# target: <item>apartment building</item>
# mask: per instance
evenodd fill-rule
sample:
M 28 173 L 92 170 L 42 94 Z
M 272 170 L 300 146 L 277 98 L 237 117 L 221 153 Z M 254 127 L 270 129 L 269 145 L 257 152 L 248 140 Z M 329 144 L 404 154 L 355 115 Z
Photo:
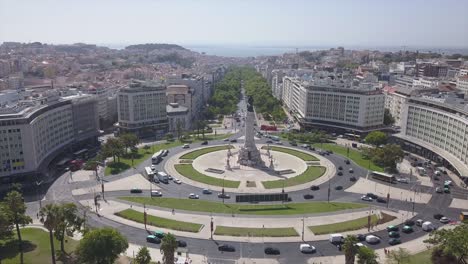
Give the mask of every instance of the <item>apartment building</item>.
M 160 138 L 166 133 L 167 129 L 166 98 L 166 87 L 160 83 L 154 82 L 134 81 L 126 87 L 120 89 L 117 95 L 118 123 L 114 126 L 118 129 L 118 133 L 124 133 L 128 132 L 133 133 L 140 137 L 153 137 Z
M 458 89 L 465 94 L 465 98 L 468 98 L 468 75 L 464 75 L 459 77 L 458 76 L 456 83 L 456 88 Z
M 178 136 L 180 136 L 176 134 L 180 131 L 181 132 L 185 131 L 189 129 L 191 124 L 190 119 L 189 111 L 187 107 L 179 105 L 178 103 L 170 103 L 167 105 L 168 127 L 168 131 L 174 134 L 174 135 Z

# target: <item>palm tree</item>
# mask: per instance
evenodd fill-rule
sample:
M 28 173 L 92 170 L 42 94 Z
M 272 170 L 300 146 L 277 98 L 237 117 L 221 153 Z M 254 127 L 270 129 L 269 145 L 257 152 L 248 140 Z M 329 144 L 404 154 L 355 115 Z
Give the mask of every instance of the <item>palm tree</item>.
M 19 191 L 15 190 L 9 192 L 5 198 L 4 203 L 6 211 L 7 216 L 10 222 L 16 226 L 17 235 L 18 237 L 20 257 L 20 262 L 22 263 L 24 262 L 23 257 L 23 246 L 21 234 L 19 226 L 24 226 L 27 224 L 32 223 L 32 219 L 26 215 L 26 206 L 24 202 L 24 199 Z
M 354 264 L 355 262 L 355 257 L 358 252 L 357 251 L 356 243 L 358 242 L 357 238 L 355 236 L 349 235 L 344 239 L 343 250 L 344 248 L 345 258 L 345 263 L 348 264 Z
M 56 230 L 59 224 L 60 220 L 60 207 L 54 204 L 47 204 L 46 206 L 42 207 L 39 213 L 40 217 L 41 217 L 40 220 L 43 224 L 45 228 L 49 231 L 49 235 L 51 250 L 52 264 L 56 264 L 55 255 L 54 240 L 53 231 Z
M 162 239 L 162 242 L 160 250 L 163 255 L 163 260 L 164 264 L 173 264 L 174 262 L 174 256 L 175 250 L 177 247 L 177 242 L 175 236 L 169 233 Z
M 149 264 L 151 261 L 151 257 L 149 251 L 147 247 L 144 247 L 140 248 L 135 258 L 136 263 L 139 264 Z

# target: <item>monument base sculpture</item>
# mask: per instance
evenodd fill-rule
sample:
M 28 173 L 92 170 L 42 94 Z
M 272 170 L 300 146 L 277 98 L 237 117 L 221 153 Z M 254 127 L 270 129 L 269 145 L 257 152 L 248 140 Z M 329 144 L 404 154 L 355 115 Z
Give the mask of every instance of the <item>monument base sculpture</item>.
M 245 126 L 245 142 L 244 146 L 240 149 L 238 159 L 238 163 L 241 165 L 253 167 L 265 167 L 264 161 L 261 159 L 261 155 L 255 144 L 254 136 L 255 132 L 254 129 L 255 115 L 253 111 L 253 100 L 251 96 L 248 101 L 248 105 L 246 113 Z

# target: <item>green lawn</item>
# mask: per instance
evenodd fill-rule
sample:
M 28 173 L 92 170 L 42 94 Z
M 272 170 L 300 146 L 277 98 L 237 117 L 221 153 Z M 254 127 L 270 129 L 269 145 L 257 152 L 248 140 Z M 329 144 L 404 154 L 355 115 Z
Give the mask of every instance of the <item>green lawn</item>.
M 350 148 L 349 153 L 349 159 L 354 161 L 355 163 L 364 168 L 369 169 L 373 171 L 384 172 L 383 168 L 373 163 L 373 162 L 363 158 L 362 153 L 352 148 Z M 326 143 L 322 144 L 318 143 L 313 144 L 314 147 L 326 150 L 330 150 L 337 154 L 347 157 L 347 148 L 336 144 Z
M 215 202 L 204 200 L 197 200 L 170 198 L 164 198 L 152 199 L 149 197 L 118 197 L 121 199 L 128 201 L 142 204 L 158 206 L 159 207 L 191 211 L 233 214 L 266 215 L 297 215 L 317 213 L 331 212 L 349 209 L 363 208 L 368 206 L 367 205 L 355 203 L 329 202 L 331 203 L 323 202 L 289 203 L 282 204 L 266 205 L 229 204 L 224 204 L 220 202 Z
M 235 236 L 244 237 L 291 237 L 299 235 L 294 228 L 290 227 L 282 228 L 248 228 L 236 227 L 220 226 L 216 226 L 214 234 L 217 235 Z
M 319 159 L 312 155 L 304 152 L 292 149 L 282 147 L 274 146 L 270 146 L 270 150 L 275 151 L 286 153 L 297 157 L 305 161 L 318 161 Z M 266 146 L 262 147 L 262 148 L 266 149 Z
M 366 227 L 367 227 L 368 221 L 367 217 L 368 216 L 352 220 L 330 224 L 314 226 L 309 226 L 308 228 L 316 235 L 336 233 L 340 232 L 356 230 Z M 373 225 L 377 223 L 378 219 L 377 215 L 372 215 L 371 220 L 371 221 Z
M 51 263 L 49 234 L 41 229 L 35 228 L 21 228 L 21 233 L 24 245 L 23 244 L 24 252 L 24 263 Z M 2 264 L 15 264 L 20 263 L 20 255 L 18 251 L 18 246 L 15 240 L 11 240 L 7 241 L 0 241 L 0 259 Z M 67 253 L 73 252 L 79 242 L 67 237 L 65 244 L 65 249 Z M 55 240 L 54 244 L 56 250 L 60 250 L 60 241 Z M 56 263 L 62 263 L 64 262 L 58 261 Z
M 224 145 L 222 146 L 217 146 L 209 147 L 197 150 L 192 151 L 180 157 L 180 159 L 195 159 L 198 157 L 211 152 L 214 152 L 222 150 L 226 150 L 233 147 L 229 145 Z
M 192 164 L 177 164 L 173 167 L 175 167 L 176 171 L 185 177 L 186 177 L 195 181 L 196 181 L 207 184 L 217 186 L 223 186 L 223 179 L 219 178 L 211 177 L 203 174 L 199 172 L 193 168 Z M 224 180 L 224 187 L 229 188 L 238 188 L 240 184 L 240 181 L 238 181 Z
M 431 259 L 432 249 L 427 249 L 429 250 L 426 250 L 411 256 L 409 261 L 404 263 L 408 264 L 414 264 L 427 263 L 431 263 Z
M 181 231 L 192 232 L 196 233 L 199 232 L 203 225 L 199 224 L 192 223 L 163 218 L 147 214 L 147 225 Z M 140 223 L 144 223 L 144 214 L 140 212 L 136 211 L 132 209 L 127 209 L 122 211 L 115 213 L 115 215 Z
M 293 186 L 309 182 L 314 180 L 320 177 L 325 173 L 326 169 L 325 167 L 321 166 L 308 166 L 308 168 L 301 174 L 294 177 L 289 178 L 285 180 L 263 181 L 262 182 L 263 186 L 267 189 L 278 188 L 282 188 L 283 186 L 283 181 L 285 187 Z

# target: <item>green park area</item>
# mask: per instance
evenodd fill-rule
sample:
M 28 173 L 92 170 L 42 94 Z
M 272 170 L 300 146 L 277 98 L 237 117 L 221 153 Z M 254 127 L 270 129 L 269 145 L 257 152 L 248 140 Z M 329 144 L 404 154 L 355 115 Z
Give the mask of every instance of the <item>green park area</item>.
M 193 233 L 199 232 L 203 225 L 199 224 L 175 220 L 159 217 L 152 215 L 147 214 L 147 225 L 149 225 L 157 227 L 189 232 L 195 232 Z M 144 223 L 144 214 L 140 212 L 136 211 L 132 209 L 127 209 L 122 211 L 115 213 L 115 215 L 140 223 Z
M 369 159 L 365 159 L 361 152 L 357 150 L 350 148 L 349 149 L 349 159 L 353 161 L 361 167 L 369 169 L 373 171 L 384 172 L 383 168 L 377 165 L 370 160 Z M 313 146 L 313 147 L 325 150 L 329 150 L 334 152 L 336 154 L 343 155 L 341 156 L 348 157 L 347 149 L 346 147 L 335 144 L 329 143 L 316 143 L 311 145 Z
M 308 166 L 306 170 L 301 174 L 294 177 L 289 178 L 285 179 L 270 181 L 262 181 L 263 186 L 267 189 L 279 188 L 286 187 L 293 186 L 306 183 L 314 180 L 320 177 L 325 173 L 326 169 L 325 167 L 321 166 Z
M 175 147 L 180 146 L 186 143 L 195 143 L 200 142 L 206 140 L 214 140 L 223 139 L 228 137 L 233 134 L 220 134 L 218 135 L 205 135 L 205 139 L 195 139 L 192 141 L 181 141 L 177 140 L 173 141 L 168 141 L 164 143 L 157 144 L 150 146 L 142 147 L 138 148 L 136 153 L 127 153 L 122 156 L 118 162 L 118 160 L 109 162 L 106 165 L 105 171 L 105 175 L 111 175 L 118 174 L 132 167 L 135 167 L 144 161 L 148 159 L 155 153 L 163 149 L 169 149 Z
M 297 157 L 305 161 L 318 161 L 319 159 L 312 155 L 304 152 L 292 149 L 281 147 L 273 146 L 269 146 L 270 150 L 275 151 L 286 153 Z M 264 149 L 268 148 L 265 146 L 261 148 Z
M 345 221 L 332 224 L 328 224 L 315 226 L 309 226 L 309 229 L 316 235 L 328 234 L 341 232 L 357 230 L 362 228 L 366 228 L 368 225 L 368 217 L 367 216 L 359 218 L 353 220 Z M 371 227 L 376 225 L 385 223 L 394 220 L 396 217 L 383 213 L 382 212 L 382 216 L 381 220 L 377 215 L 371 215 Z
M 226 150 L 230 148 L 233 148 L 233 146 L 229 145 L 225 145 L 221 146 L 217 146 L 209 147 L 192 151 L 180 157 L 180 159 L 195 159 L 205 154 L 222 150 Z
M 226 203 L 203 200 L 197 200 L 170 198 L 163 198 L 153 199 L 149 197 L 120 197 L 120 199 L 136 203 L 156 206 L 164 208 L 169 208 L 179 210 L 214 213 L 235 214 L 258 215 L 298 215 L 318 213 L 332 212 L 351 209 L 364 208 L 368 206 L 356 203 L 334 202 L 318 202 L 296 203 L 275 204 L 265 205 L 250 205 Z
M 415 264 L 428 263 L 432 263 L 431 258 L 432 253 L 432 249 L 428 249 L 428 250 L 423 251 L 414 255 L 411 255 L 408 261 L 405 262 L 405 264 Z
M 246 237 L 289 237 L 298 236 L 297 231 L 293 227 L 277 228 L 248 228 L 238 227 L 220 226 L 216 226 L 214 234 L 217 235 L 233 236 Z
M 23 241 L 24 255 L 24 263 L 51 263 L 51 255 L 49 235 L 46 231 L 36 228 L 24 228 L 20 230 Z M 15 236 L 15 239 L 4 241 L 0 241 L 0 260 L 2 264 L 15 264 L 20 263 L 20 254 L 18 250 L 18 243 Z M 68 238 L 65 241 L 65 251 L 68 253 L 72 252 L 78 246 L 78 241 Z M 55 249 L 60 250 L 60 242 L 55 239 Z M 57 263 L 67 263 L 64 259 L 59 257 Z
M 192 164 L 176 164 L 174 166 L 177 172 L 183 176 L 187 178 L 191 179 L 195 181 L 211 185 L 229 188 L 238 188 L 240 184 L 240 181 L 236 181 L 226 180 L 219 178 L 211 177 L 203 174 L 199 172 L 193 168 Z

